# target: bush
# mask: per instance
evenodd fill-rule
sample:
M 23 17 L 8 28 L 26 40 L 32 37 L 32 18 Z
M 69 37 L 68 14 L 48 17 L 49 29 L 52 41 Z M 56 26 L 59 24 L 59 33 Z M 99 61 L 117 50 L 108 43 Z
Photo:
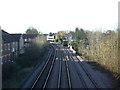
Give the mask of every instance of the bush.
M 26 71 L 24 72 L 24 70 L 31 70 L 30 68 L 33 68 L 42 57 L 43 56 L 47 46 L 47 44 L 44 37 L 43 36 L 39 36 L 41 37 L 38 37 L 37 41 L 33 43 L 32 43 L 30 47 L 25 48 L 25 52 L 24 54 L 20 54 L 18 58 L 17 57 L 16 62 L 12 63 L 9 63 L 3 64 L 2 69 L 2 73 L 3 85 L 4 85 L 6 86 L 6 83 L 10 85 L 7 85 L 8 86 L 12 85 L 8 83 L 11 81 L 12 83 L 12 79 L 14 81 L 18 80 L 19 77 L 15 77 L 17 76 L 15 75 L 20 76 L 18 75 L 20 71 L 23 76 L 23 73 L 28 72 Z M 42 41 L 41 39 L 42 37 Z
M 18 69 L 19 71 L 21 67 L 18 65 L 14 63 L 5 63 L 7 64 L 3 64 L 2 67 L 2 77 L 3 81 L 8 79 L 12 76 L 14 76 L 14 73 L 18 71 Z
M 85 46 L 84 42 L 86 41 L 82 40 L 81 40 L 78 45 L 79 53 L 81 53 L 86 56 L 92 59 L 93 60 L 94 60 L 103 66 L 107 69 L 111 71 L 111 72 L 118 73 L 119 73 L 118 70 L 119 66 L 118 65 L 118 44 L 117 40 L 118 42 L 118 36 L 117 38 L 118 32 L 111 31 L 110 33 L 106 32 L 107 33 L 103 33 L 99 31 L 95 31 L 97 32 L 91 32 L 87 34 L 88 42 L 89 40 L 89 45 Z

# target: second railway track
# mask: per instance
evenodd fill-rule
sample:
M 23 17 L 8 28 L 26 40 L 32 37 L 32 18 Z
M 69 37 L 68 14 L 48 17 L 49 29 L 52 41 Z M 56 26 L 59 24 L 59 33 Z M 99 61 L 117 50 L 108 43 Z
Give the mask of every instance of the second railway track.
M 36 88 L 45 88 L 50 75 L 50 73 L 52 69 L 54 62 L 54 60 L 56 52 L 54 46 L 53 48 L 53 52 L 55 53 L 53 53 L 49 56 L 47 61 L 44 66 L 42 70 L 36 79 L 31 88 L 33 89 Z
M 83 63 L 80 62 L 79 58 L 76 56 L 76 54 L 73 54 L 72 52 L 70 58 L 73 59 L 74 61 L 77 60 L 80 66 L 83 70 L 93 85 L 93 87 L 92 88 L 99 88 L 98 84 L 96 82 L 88 70 L 85 68 L 85 66 L 83 65 Z M 86 86 L 88 85 L 85 84 L 84 80 L 82 80 L 86 89 L 87 88 Z M 83 79 L 80 77 L 81 79 Z M 81 76 L 81 75 L 80 75 Z

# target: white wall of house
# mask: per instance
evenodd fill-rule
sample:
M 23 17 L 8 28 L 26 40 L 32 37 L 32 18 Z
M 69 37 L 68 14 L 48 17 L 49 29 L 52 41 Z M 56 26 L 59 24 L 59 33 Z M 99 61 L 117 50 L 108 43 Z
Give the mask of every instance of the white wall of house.
M 50 41 L 54 41 L 55 40 L 55 36 L 54 35 L 50 36 L 48 34 L 47 38 L 48 42 L 50 39 Z

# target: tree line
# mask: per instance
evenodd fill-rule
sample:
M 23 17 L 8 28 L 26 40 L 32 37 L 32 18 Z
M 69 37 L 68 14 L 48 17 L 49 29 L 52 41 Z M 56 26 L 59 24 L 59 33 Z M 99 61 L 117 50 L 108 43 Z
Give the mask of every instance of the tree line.
M 120 40 L 118 37 L 118 32 L 117 28 L 116 30 L 108 30 L 104 32 L 99 31 L 95 31 L 83 30 L 82 28 L 78 28 L 78 26 L 74 31 L 70 31 L 69 34 L 73 35 L 72 36 L 75 40 L 76 41 L 68 42 L 79 54 L 80 54 L 84 56 L 89 60 L 94 61 L 98 63 L 108 70 L 114 73 L 120 74 L 119 70 L 120 68 L 118 64 L 120 62 L 118 56 L 118 54 L 119 52 L 120 54 L 120 50 L 118 53 L 118 40 L 119 42 Z

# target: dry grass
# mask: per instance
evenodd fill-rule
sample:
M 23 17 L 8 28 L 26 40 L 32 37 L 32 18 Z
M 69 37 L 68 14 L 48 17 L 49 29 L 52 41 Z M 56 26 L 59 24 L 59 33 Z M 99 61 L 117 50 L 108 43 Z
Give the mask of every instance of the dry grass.
M 91 32 L 87 34 L 88 40 L 89 41 L 89 45 L 86 47 L 84 47 L 84 40 L 80 41 L 79 44 L 79 48 L 78 46 L 79 52 L 80 53 L 81 53 L 86 56 L 102 65 L 107 69 L 111 71 L 112 72 L 116 73 L 120 73 L 119 70 L 118 61 L 119 63 L 118 58 L 119 60 L 118 55 L 118 32 L 104 33 L 97 31 L 99 32 L 95 31 L 97 32 Z
M 120 65 L 119 67 L 120 59 L 119 61 L 120 55 L 119 56 L 120 52 L 120 32 L 116 31 L 103 33 L 99 31 L 95 31 L 97 32 L 90 32 L 86 34 L 89 42 L 89 45 L 85 46 L 84 43 L 85 41 L 83 40 L 79 41 L 78 48 L 78 52 L 87 57 L 88 59 L 96 62 L 106 70 L 112 73 L 113 77 L 114 78 L 115 78 L 118 83 L 119 84 L 115 83 L 119 86 L 117 87 L 120 87 Z

